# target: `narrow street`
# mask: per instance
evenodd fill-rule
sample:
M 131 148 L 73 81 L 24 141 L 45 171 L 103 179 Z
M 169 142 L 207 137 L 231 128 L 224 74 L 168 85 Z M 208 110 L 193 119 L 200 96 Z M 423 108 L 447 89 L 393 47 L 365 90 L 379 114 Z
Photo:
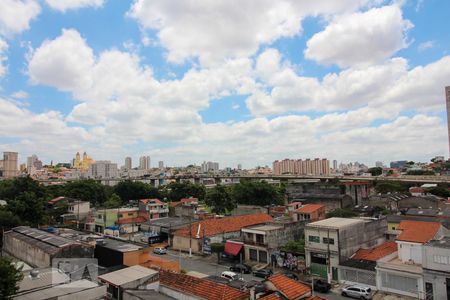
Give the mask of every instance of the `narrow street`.
M 182 253 L 170 250 L 169 249 L 165 258 L 173 260 L 179 261 L 182 269 L 188 272 L 193 271 L 205 274 L 210 275 L 220 276 L 223 271 L 229 270 L 229 267 L 225 265 L 219 265 L 216 260 L 209 258 L 205 258 L 198 256 L 193 255 L 190 259 L 187 253 Z M 331 293 L 325 294 L 314 292 L 314 294 L 322 297 L 325 299 L 335 300 L 348 299 L 336 293 Z M 262 281 L 262 278 L 255 277 L 251 274 L 243 274 L 243 279 L 246 281 L 256 280 L 257 281 Z

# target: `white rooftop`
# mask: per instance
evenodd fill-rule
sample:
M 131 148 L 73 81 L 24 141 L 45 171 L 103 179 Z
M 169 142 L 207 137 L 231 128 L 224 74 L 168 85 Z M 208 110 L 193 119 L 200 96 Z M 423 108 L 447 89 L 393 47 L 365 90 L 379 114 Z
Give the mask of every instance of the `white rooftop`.
M 334 218 L 330 218 L 314 222 L 307 224 L 307 227 L 322 227 L 338 229 L 341 228 L 354 225 L 365 222 L 365 221 L 361 219 L 348 218 L 344 218 L 332 217 Z
M 98 278 L 112 284 L 116 286 L 120 286 L 127 283 L 144 278 L 148 276 L 153 276 L 159 272 L 154 270 L 138 265 L 133 266 L 116 271 L 98 276 Z

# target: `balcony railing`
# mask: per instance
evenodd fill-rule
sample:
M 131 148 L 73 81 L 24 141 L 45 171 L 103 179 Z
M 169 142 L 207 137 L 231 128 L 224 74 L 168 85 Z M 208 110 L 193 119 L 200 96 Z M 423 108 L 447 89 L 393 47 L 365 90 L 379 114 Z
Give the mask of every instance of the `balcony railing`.
M 261 241 L 257 241 L 244 239 L 244 244 L 252 245 L 257 246 L 267 246 L 267 242 Z

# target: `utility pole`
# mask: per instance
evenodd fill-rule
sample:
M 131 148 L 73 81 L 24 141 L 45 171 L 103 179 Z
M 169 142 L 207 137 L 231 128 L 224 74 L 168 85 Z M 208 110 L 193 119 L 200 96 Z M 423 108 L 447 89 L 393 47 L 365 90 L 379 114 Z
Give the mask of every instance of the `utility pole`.
M 190 219 L 189 232 L 189 238 L 190 236 L 189 245 L 189 258 L 193 257 L 192 256 L 192 222 Z
M 329 235 L 330 231 L 328 227 L 327 232 L 327 282 L 330 283 L 331 283 L 331 267 L 330 250 L 330 237 Z

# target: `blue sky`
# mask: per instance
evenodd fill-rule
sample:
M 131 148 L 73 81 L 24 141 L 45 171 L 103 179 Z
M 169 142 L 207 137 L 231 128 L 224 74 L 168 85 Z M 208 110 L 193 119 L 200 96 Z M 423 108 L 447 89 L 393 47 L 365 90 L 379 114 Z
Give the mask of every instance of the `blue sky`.
M 153 164 L 162 159 L 170 165 L 185 165 L 210 160 L 233 167 L 240 163 L 247 167 L 269 164 L 275 159 L 321 157 L 347 162 L 359 160 L 371 165 L 376 161 L 404 159 L 427 161 L 435 155 L 448 155 L 444 93 L 444 86 L 450 85 L 450 36 L 447 22 L 450 2 L 445 0 L 365 1 L 349 0 L 334 4 L 305 1 L 267 1 L 217 2 L 145 0 L 126 1 L 112 0 L 0 0 L 4 13 L 0 12 L 0 124 L 0 151 L 14 150 L 19 152 L 21 160 L 34 153 L 46 161 L 69 161 L 76 151 L 87 151 L 95 159 L 109 159 L 122 164 L 125 156 L 132 156 L 136 162 L 141 155 L 151 155 Z

